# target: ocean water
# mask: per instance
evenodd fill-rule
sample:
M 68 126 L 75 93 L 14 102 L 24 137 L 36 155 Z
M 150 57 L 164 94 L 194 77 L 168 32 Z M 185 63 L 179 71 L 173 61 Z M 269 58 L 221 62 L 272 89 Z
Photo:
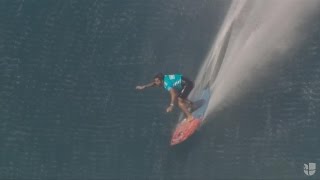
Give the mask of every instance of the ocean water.
M 45 1 L 4 0 L 0 2 L 0 179 L 84 179 L 258 179 L 315 179 L 319 177 L 317 173 L 311 177 L 306 176 L 303 170 L 304 164 L 309 162 L 320 163 L 319 143 L 320 91 L 320 31 L 319 16 L 313 17 L 313 21 L 305 26 L 307 33 L 301 46 L 297 47 L 289 57 L 291 60 L 280 69 L 277 78 L 273 78 L 267 85 L 252 89 L 249 96 L 223 109 L 186 142 L 176 147 L 170 147 L 169 142 L 180 112 L 177 108 L 170 114 L 164 113 L 170 99 L 166 91 L 159 89 L 148 89 L 141 92 L 135 90 L 135 86 L 149 82 L 156 72 L 172 73 L 179 72 L 194 80 L 217 34 L 227 12 L 231 1 L 217 0 L 188 0 L 162 1 L 150 0 L 128 1 L 102 0 L 98 1 L 70 0 Z

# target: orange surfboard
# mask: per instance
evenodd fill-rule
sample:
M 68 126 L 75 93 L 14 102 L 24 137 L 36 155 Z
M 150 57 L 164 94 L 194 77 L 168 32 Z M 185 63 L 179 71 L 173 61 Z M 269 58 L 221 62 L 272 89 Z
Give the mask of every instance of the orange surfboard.
M 205 89 L 202 93 L 203 94 L 199 97 L 199 100 L 193 102 L 193 106 L 192 113 L 194 119 L 190 121 L 183 120 L 178 123 L 173 133 L 171 140 L 171 146 L 178 144 L 184 141 L 190 137 L 199 127 L 202 123 L 204 119 L 204 115 L 207 109 L 209 100 L 210 98 L 210 94 L 211 94 L 209 89 Z
M 195 132 L 200 125 L 202 119 L 198 119 L 196 118 L 188 122 L 186 119 L 185 119 L 178 124 L 173 134 L 171 141 L 171 146 L 178 144 L 184 141 Z

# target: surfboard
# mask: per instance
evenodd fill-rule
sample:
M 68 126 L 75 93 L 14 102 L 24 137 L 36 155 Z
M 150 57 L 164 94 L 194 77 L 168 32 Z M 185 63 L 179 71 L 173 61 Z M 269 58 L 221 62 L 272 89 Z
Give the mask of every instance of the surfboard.
M 187 121 L 185 118 L 183 121 L 179 123 L 174 132 L 172 136 L 171 142 L 171 146 L 178 144 L 184 141 L 194 133 L 199 126 L 201 122 L 201 119 L 194 119 L 190 121 Z
M 194 120 L 188 121 L 185 119 L 178 123 L 173 133 L 171 140 L 171 146 L 178 144 L 184 141 L 189 138 L 192 134 L 194 134 L 201 124 L 204 118 L 203 117 L 206 111 L 208 105 L 208 101 L 210 97 L 210 93 L 209 90 L 204 90 L 201 96 L 201 98 L 205 98 L 194 102 L 193 105 L 193 110 L 192 115 L 194 116 Z

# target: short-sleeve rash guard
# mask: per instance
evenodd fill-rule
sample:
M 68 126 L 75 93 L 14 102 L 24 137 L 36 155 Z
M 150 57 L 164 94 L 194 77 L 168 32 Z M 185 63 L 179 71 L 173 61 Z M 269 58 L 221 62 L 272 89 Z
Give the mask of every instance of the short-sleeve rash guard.
M 174 89 L 178 91 L 180 91 L 182 88 L 181 81 L 182 83 L 182 75 L 180 74 L 175 74 L 171 75 L 165 75 L 164 78 L 164 88 L 169 91 L 173 88 Z

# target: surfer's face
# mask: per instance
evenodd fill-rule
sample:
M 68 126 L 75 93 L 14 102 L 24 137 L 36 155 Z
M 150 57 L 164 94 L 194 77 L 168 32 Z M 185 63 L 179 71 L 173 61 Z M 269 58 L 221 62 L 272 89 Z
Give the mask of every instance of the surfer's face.
M 158 79 L 160 78 L 156 78 L 155 77 L 154 82 L 158 88 L 159 87 L 162 85 L 162 80 Z

